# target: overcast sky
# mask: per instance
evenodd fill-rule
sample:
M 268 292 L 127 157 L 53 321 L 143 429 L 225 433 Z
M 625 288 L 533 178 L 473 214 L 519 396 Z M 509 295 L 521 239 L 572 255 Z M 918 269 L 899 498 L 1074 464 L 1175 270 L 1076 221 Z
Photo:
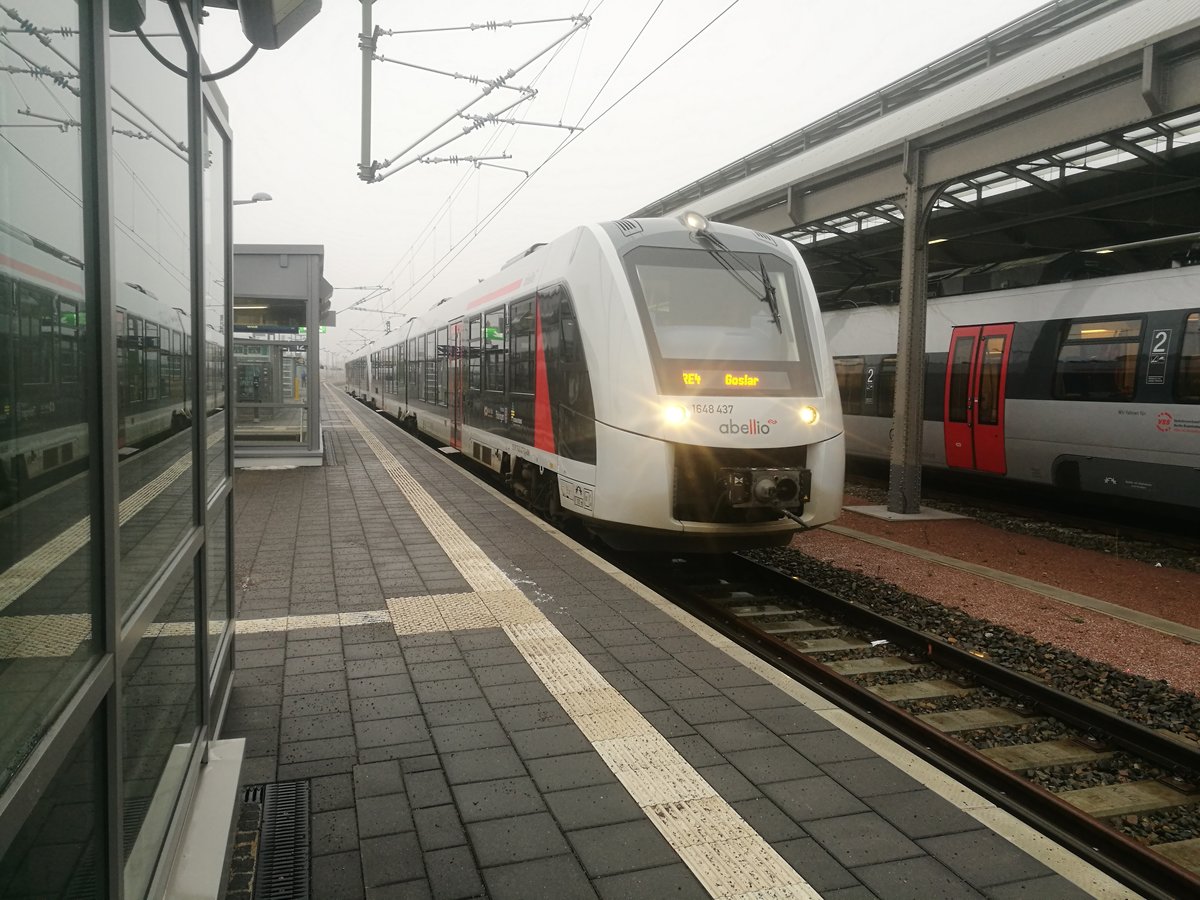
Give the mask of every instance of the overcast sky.
M 582 134 L 530 125 L 485 125 L 430 155 L 512 155 L 497 162 L 535 175 L 466 164 L 411 164 L 378 184 L 360 182 L 361 4 L 352 0 L 324 0 L 323 12 L 280 50 L 260 52 L 245 68 L 218 83 L 230 107 L 235 199 L 266 191 L 274 201 L 234 208 L 235 242 L 325 245 L 325 277 L 335 286 L 334 309 L 344 309 L 366 294 L 349 286 L 385 285 L 388 292 L 362 305 L 377 312 L 344 312 L 323 344 L 342 356 L 360 350 L 368 339 L 383 343 L 385 318 L 395 327 L 441 298 L 463 290 L 533 243 L 550 240 L 577 224 L 620 217 L 835 110 L 1044 4 L 1032 0 L 846 0 L 840 3 L 791 0 L 622 0 L 472 0 L 435 4 L 404 0 L 376 0 L 373 22 L 388 31 L 590 15 L 592 23 L 512 77 L 510 84 L 535 87 L 537 95 L 506 115 L 531 121 L 590 126 Z M 527 62 L 574 27 L 568 22 L 380 37 L 377 52 L 387 58 L 490 80 Z M 371 159 L 390 159 L 481 93 L 480 85 L 390 63 L 375 62 Z M 215 71 L 237 60 L 247 48 L 234 11 L 211 10 L 201 34 L 207 63 Z M 395 161 L 409 161 L 471 124 L 459 118 Z M 495 112 L 521 95 L 498 89 L 471 108 L 471 114 Z M 618 99 L 707 25 L 705 31 L 624 99 Z M 567 137 L 571 142 L 546 163 Z

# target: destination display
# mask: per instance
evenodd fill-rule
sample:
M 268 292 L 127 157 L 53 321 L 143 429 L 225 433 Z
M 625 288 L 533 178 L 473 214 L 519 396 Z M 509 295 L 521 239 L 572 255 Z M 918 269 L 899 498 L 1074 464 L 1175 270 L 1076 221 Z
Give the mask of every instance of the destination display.
M 680 385 L 690 392 L 747 392 L 766 391 L 770 392 L 790 390 L 791 384 L 787 371 L 777 370 L 753 370 L 730 368 L 713 369 L 705 368 L 691 368 L 681 371 L 680 376 Z

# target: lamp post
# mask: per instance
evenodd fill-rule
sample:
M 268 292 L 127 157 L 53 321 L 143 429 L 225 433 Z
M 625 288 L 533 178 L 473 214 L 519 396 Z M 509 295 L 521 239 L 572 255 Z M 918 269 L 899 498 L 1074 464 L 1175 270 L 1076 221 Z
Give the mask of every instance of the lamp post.
M 256 192 L 250 199 L 244 200 L 233 200 L 231 205 L 243 205 L 269 201 L 270 201 L 274 198 L 270 194 L 263 192 Z

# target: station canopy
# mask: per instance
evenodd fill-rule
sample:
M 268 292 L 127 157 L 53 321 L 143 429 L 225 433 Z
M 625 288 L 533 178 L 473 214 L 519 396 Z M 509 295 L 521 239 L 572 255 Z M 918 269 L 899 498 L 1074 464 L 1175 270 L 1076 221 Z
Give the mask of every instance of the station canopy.
M 1200 0 L 1061 0 L 1040 8 L 864 98 L 636 211 L 633 216 L 674 215 L 688 209 L 791 239 L 801 247 L 824 308 L 898 301 L 902 258 L 903 199 L 911 153 L 921 152 L 921 177 L 931 202 L 926 235 L 930 296 L 1043 283 L 1161 267 L 1200 258 L 1200 16 Z

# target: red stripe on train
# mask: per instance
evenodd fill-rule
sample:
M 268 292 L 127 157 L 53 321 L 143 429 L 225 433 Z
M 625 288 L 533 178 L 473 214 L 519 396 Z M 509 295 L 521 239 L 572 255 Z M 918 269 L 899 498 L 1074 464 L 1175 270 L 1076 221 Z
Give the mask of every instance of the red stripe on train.
M 466 308 L 471 309 L 512 292 L 521 286 L 522 281 L 517 280 L 494 290 L 470 302 Z
M 79 294 L 83 293 L 80 285 L 52 274 L 28 264 L 0 253 L 0 265 L 7 266 L 14 271 L 39 278 L 50 283 Z
M 535 397 L 534 420 L 534 448 L 555 454 L 555 444 L 548 381 L 548 375 L 545 357 L 540 311 L 540 299 L 535 304 Z

